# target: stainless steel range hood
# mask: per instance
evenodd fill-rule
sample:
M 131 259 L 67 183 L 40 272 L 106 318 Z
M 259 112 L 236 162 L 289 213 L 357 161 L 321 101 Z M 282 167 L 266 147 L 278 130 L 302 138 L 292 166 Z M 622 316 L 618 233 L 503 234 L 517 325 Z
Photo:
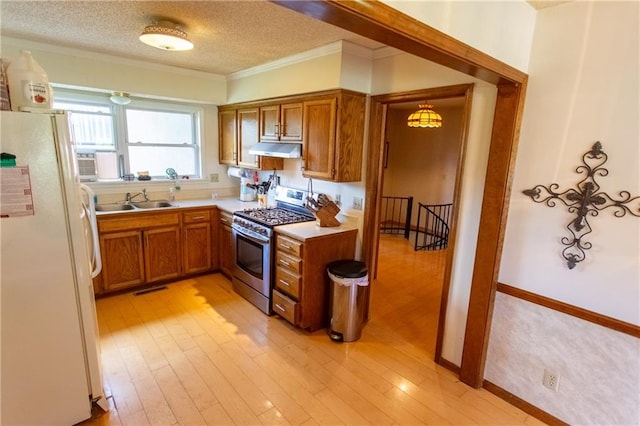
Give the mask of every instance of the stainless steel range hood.
M 267 156 L 269 157 L 292 158 L 301 158 L 301 144 L 293 143 L 270 143 L 260 142 L 250 149 L 249 153 L 253 155 Z

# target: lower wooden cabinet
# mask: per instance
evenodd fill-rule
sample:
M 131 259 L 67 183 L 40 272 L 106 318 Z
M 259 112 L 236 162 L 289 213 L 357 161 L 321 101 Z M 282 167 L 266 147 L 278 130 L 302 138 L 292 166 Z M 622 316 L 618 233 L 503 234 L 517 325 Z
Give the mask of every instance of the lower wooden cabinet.
M 151 229 L 143 231 L 144 243 L 144 253 L 146 277 L 146 282 L 151 283 L 157 281 L 177 278 L 180 274 L 180 257 L 179 252 L 180 230 L 178 226 L 171 227 Z
M 183 213 L 183 227 L 182 231 L 183 239 L 183 259 L 184 273 L 187 274 L 207 271 L 212 268 L 212 215 L 210 210 L 197 210 Z
M 216 254 L 217 247 L 212 244 L 217 226 L 213 219 L 217 216 L 213 208 L 144 212 L 122 213 L 98 216 L 98 225 L 102 264 L 102 272 L 94 281 L 94 289 L 96 294 L 106 293 L 156 282 L 177 279 L 186 275 L 213 270 L 218 265 L 213 259 Z
M 231 278 L 232 276 L 235 263 L 233 248 L 233 238 L 231 226 L 232 224 L 232 214 L 223 210 L 219 210 L 219 231 L 218 229 L 219 237 L 218 243 L 219 259 L 219 268 L 227 277 Z
M 326 271 L 327 265 L 333 261 L 344 259 L 353 259 L 355 252 L 357 230 L 352 230 L 301 240 L 276 232 L 275 278 L 272 303 L 274 312 L 294 325 L 309 331 L 315 331 L 328 325 L 329 313 L 329 298 L 331 282 Z
M 100 235 L 100 242 L 102 261 L 102 271 L 99 277 L 101 282 L 100 288 L 96 288 L 96 293 L 100 293 L 104 291 L 111 291 L 142 284 L 145 280 L 142 231 L 126 231 L 124 232 L 117 232 Z

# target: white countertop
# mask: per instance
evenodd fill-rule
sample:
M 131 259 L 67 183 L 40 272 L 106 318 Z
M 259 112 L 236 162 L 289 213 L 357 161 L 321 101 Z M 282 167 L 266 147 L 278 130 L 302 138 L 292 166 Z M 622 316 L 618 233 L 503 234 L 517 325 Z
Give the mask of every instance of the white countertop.
M 319 227 L 314 220 L 309 222 L 305 222 L 283 225 L 275 227 L 276 232 L 302 241 L 310 239 L 358 229 L 356 227 L 344 223 L 337 227 Z
M 230 198 L 191 200 L 179 200 L 172 202 L 173 206 L 171 207 L 147 209 L 140 209 L 121 211 L 101 212 L 97 212 L 98 215 L 107 215 L 156 211 L 169 211 L 182 208 L 212 207 L 214 206 L 230 213 L 240 210 L 258 208 L 259 206 L 257 201 L 241 201 L 236 197 Z M 321 227 L 317 225 L 315 221 L 276 226 L 274 231 L 302 241 L 310 239 L 357 229 L 357 227 L 349 223 L 344 223 L 337 227 Z
M 190 200 L 179 200 L 171 202 L 172 207 L 127 210 L 121 211 L 98 211 L 96 215 L 106 215 L 128 213 L 132 213 L 156 211 L 166 211 L 183 208 L 212 207 L 214 206 L 231 213 L 235 211 L 254 208 L 258 208 L 259 206 L 257 201 L 253 201 L 249 202 L 241 201 L 237 198 L 231 198 L 210 199 Z

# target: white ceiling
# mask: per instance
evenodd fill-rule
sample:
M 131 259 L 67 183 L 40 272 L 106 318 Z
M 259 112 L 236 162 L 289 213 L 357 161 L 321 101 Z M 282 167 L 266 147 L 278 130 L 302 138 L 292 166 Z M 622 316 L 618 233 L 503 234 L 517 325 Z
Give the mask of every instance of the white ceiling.
M 243 70 L 341 40 L 346 40 L 374 50 L 384 45 L 263 0 L 218 1 L 50 1 L 0 0 L 0 36 L 4 36 L 101 53 L 127 58 L 224 75 Z M 195 46 L 194 50 L 183 52 L 165 51 L 144 45 L 137 39 L 144 27 L 158 20 L 169 20 L 181 25 Z M 535 8 L 551 7 L 563 1 L 528 1 Z

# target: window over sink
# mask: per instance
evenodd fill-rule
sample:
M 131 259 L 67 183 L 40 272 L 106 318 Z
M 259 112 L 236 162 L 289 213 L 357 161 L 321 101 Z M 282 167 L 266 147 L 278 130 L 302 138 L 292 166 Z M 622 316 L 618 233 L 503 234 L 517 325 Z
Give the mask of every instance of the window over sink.
M 111 153 L 109 157 L 111 169 L 115 170 L 118 177 L 124 174 L 136 174 L 140 171 L 148 171 L 151 178 L 166 178 L 166 170 L 171 167 L 181 176 L 201 178 L 200 160 L 201 156 L 200 134 L 201 110 L 197 105 L 149 99 L 132 98 L 131 104 L 123 105 L 115 105 L 108 100 L 109 94 L 78 91 L 66 89 L 56 89 L 53 108 L 68 110 L 72 136 L 78 153 L 88 154 Z

